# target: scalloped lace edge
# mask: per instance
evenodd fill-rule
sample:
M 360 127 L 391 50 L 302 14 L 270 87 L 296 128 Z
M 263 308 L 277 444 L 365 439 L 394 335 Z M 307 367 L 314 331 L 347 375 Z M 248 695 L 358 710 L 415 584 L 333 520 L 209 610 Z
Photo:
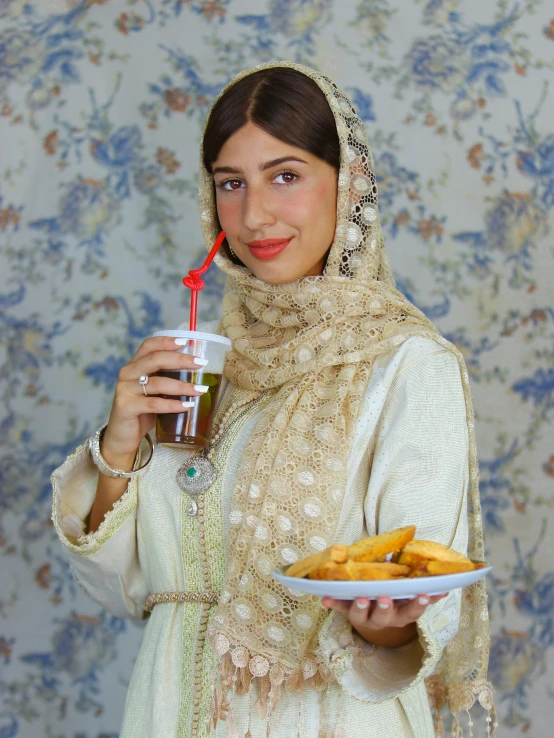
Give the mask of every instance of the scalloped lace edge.
M 63 544 L 73 553 L 80 556 L 89 556 L 97 552 L 100 548 L 119 528 L 127 518 L 137 508 L 137 483 L 136 478 L 131 479 L 126 491 L 114 504 L 111 510 L 107 513 L 96 531 L 77 537 L 74 544 L 64 532 L 61 525 L 62 516 L 61 509 L 62 502 L 59 481 L 59 471 L 66 463 L 74 459 L 86 449 L 88 450 L 88 441 L 76 449 L 74 453 L 68 456 L 65 462 L 50 476 L 54 494 L 52 519 L 57 533 Z
M 422 619 L 417 622 L 419 641 L 423 650 L 422 663 L 418 673 L 410 683 L 397 692 L 391 698 L 390 694 L 382 698 L 372 702 L 372 704 L 379 704 L 387 701 L 393 698 L 397 698 L 424 680 L 429 674 L 429 668 L 430 664 L 437 664 L 441 656 L 442 650 L 439 642 L 434 636 L 430 627 L 429 623 Z M 320 629 L 319 640 L 320 644 L 325 641 L 331 640 L 333 636 L 329 635 L 329 630 L 335 618 L 339 613 L 332 612 Z M 326 664 L 335 677 L 338 683 L 340 683 L 338 672 L 335 668 L 335 665 L 323 651 L 322 655 Z M 367 702 L 349 693 L 350 696 L 360 702 Z M 367 658 L 372 658 L 373 653 L 367 654 Z

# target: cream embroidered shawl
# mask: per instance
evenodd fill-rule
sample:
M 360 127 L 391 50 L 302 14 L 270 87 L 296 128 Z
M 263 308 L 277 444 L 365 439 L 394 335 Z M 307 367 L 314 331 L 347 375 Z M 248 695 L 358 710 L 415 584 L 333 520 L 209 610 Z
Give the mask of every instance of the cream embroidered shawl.
M 231 502 L 228 569 L 210 636 L 218 660 L 221 682 L 214 691 L 214 721 L 226 713 L 228 689 L 244 694 L 257 679 L 260 709 L 271 711 L 284 687 L 300 690 L 308 686 L 322 691 L 332 677 L 317 650 L 317 633 L 326 615 L 315 598 L 306 600 L 277 584 L 270 574 L 271 570 L 332 544 L 341 506 L 353 431 L 374 358 L 415 335 L 431 337 L 457 355 L 465 392 L 470 446 L 469 557 L 483 560 L 483 544 L 473 415 L 467 371 L 459 351 L 440 336 L 430 321 L 397 291 L 385 251 L 378 211 L 374 167 L 365 127 L 348 100 L 330 79 L 314 71 L 291 62 L 267 64 L 239 74 L 231 84 L 260 69 L 284 65 L 310 77 L 323 90 L 335 118 L 341 148 L 336 233 L 323 275 L 280 286 L 267 285 L 220 254 L 216 262 L 228 275 L 220 331 L 234 342 L 224 372 L 235 386 L 252 391 L 253 398 L 268 389 L 272 396 L 247 445 Z M 447 701 L 455 715 L 470 709 L 477 697 L 486 709 L 492 710 L 492 691 L 486 679 L 489 648 L 488 614 L 485 585 L 481 582 L 464 591 L 459 632 L 447 647 L 436 674 L 427 681 L 432 703 L 439 710 Z M 212 177 L 200 164 L 201 217 L 204 239 L 211 246 L 218 232 Z

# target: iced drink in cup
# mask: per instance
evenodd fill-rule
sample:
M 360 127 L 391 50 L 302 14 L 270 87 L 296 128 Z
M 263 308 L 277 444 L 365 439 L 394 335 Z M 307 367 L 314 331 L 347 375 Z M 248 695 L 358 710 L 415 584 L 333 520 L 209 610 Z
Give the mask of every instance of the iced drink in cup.
M 195 405 L 187 412 L 172 414 L 161 414 L 157 416 L 156 427 L 156 439 L 158 444 L 178 444 L 189 448 L 202 449 L 210 445 L 212 434 L 213 420 L 220 393 L 225 356 L 231 347 L 231 342 L 228 338 L 214 334 L 183 330 L 167 330 L 154 333 L 154 337 L 163 336 L 185 339 L 187 343 L 178 351 L 207 360 L 207 365 L 197 370 L 159 371 L 158 375 L 188 383 L 208 386 L 209 390 L 200 396 L 190 397 L 181 397 L 181 401 L 192 400 Z

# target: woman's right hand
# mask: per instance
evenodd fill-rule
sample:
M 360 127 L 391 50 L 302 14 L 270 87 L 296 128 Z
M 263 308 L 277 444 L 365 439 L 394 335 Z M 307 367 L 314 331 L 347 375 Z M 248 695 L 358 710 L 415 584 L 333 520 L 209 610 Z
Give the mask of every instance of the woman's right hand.
M 159 371 L 202 371 L 207 361 L 178 351 L 180 346 L 173 337 L 149 337 L 141 345 L 130 363 L 123 367 L 119 373 L 109 420 L 103 438 L 101 452 L 108 465 L 127 471 L 131 468 L 142 438 L 154 427 L 157 414 L 187 412 L 190 408 L 179 398 L 199 396 L 204 392 L 195 389 L 195 385 L 182 382 L 176 379 L 154 376 Z M 148 375 L 149 380 L 146 386 L 147 396 L 137 380 L 143 375 Z M 176 399 L 166 399 L 160 395 L 176 396 Z

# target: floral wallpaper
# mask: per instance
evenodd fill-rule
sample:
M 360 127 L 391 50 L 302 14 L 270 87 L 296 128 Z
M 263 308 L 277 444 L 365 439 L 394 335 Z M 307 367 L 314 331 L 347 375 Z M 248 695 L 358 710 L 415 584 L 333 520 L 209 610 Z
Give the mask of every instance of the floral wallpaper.
M 143 627 L 102 611 L 75 586 L 50 522 L 50 472 L 106 419 L 118 370 L 153 330 L 176 325 L 187 318 L 187 297 L 180 278 L 204 257 L 198 217 L 196 167 L 201 126 L 212 99 L 237 71 L 270 59 L 295 59 L 329 74 L 347 91 L 368 127 L 376 161 L 381 208 L 391 261 L 400 287 L 464 353 L 470 371 L 476 411 L 487 556 L 495 569 L 489 580 L 493 640 L 489 671 L 497 691 L 500 736 L 548 736 L 554 707 L 554 443 L 554 251 L 552 245 L 554 193 L 554 9 L 543 0 L 91 0 L 0 0 L 0 387 L 2 444 L 0 454 L 0 738 L 117 738 L 129 676 Z M 200 319 L 216 318 L 224 279 L 213 267 L 200 298 Z

